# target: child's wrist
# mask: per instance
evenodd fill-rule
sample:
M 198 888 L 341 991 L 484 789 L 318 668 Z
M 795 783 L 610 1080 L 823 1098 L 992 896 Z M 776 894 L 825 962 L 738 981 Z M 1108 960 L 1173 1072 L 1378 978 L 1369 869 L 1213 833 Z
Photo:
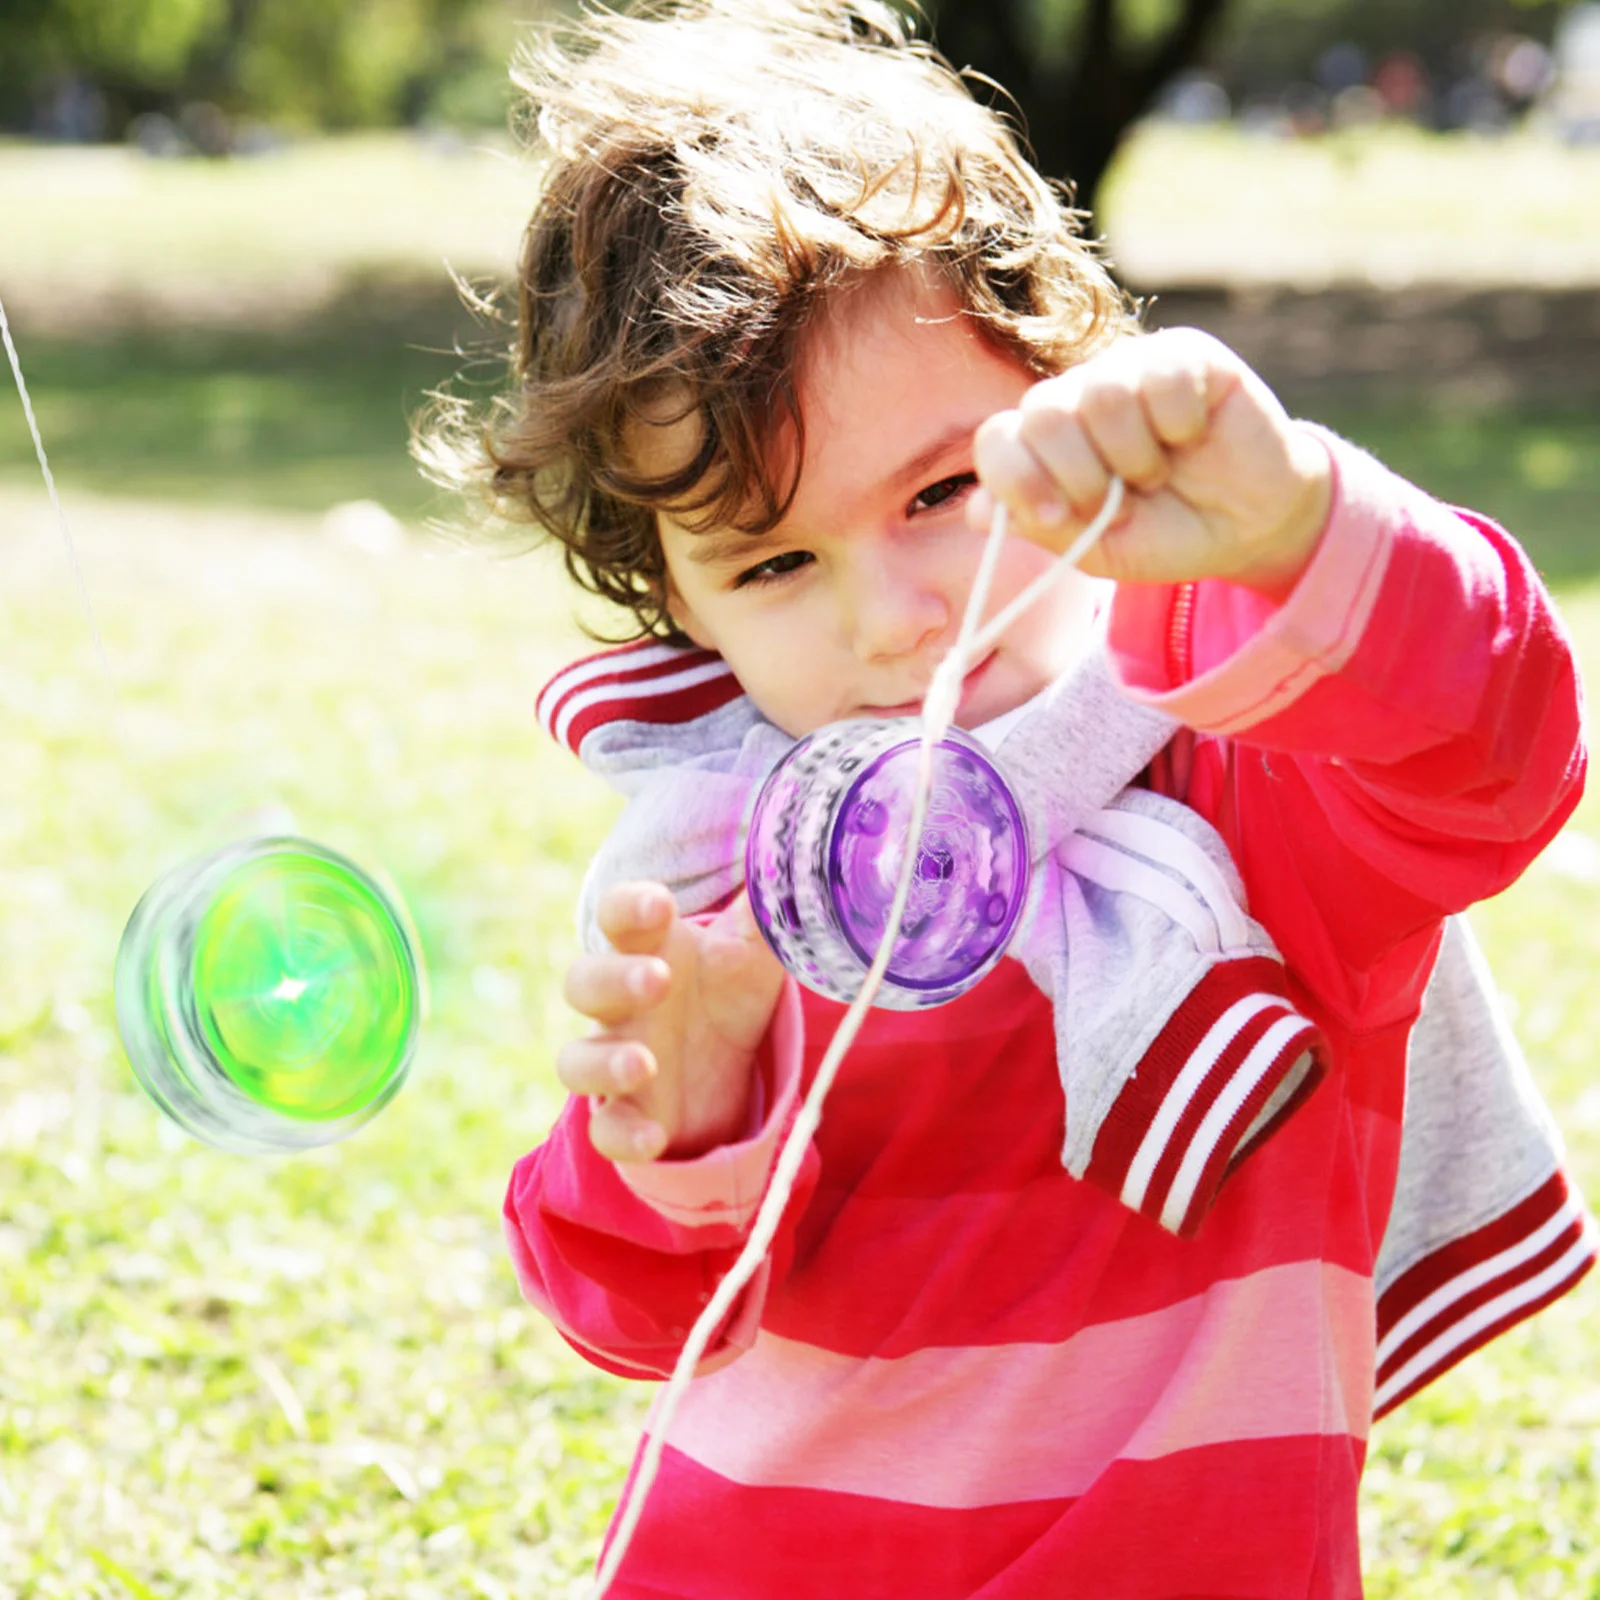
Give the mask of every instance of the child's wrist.
M 1286 601 L 1313 559 L 1328 524 L 1332 508 L 1334 485 L 1333 463 L 1327 445 L 1314 431 L 1298 423 L 1291 425 L 1289 437 L 1290 469 L 1295 488 L 1287 515 L 1246 570 L 1234 575 L 1232 581 L 1280 604 Z
M 686 1117 L 656 1159 L 671 1161 L 695 1160 L 720 1147 L 744 1142 L 758 1133 L 763 1110 L 756 1068 L 756 1055 L 752 1054 L 722 1075 L 722 1081 L 695 1114 Z

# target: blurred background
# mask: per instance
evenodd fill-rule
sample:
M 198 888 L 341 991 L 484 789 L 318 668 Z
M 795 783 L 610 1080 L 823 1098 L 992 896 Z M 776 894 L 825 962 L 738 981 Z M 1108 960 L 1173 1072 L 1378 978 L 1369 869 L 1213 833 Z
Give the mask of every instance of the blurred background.
M 618 1486 L 645 1398 L 585 1368 L 518 1304 L 496 1225 L 506 1174 L 557 1109 L 551 1055 L 572 1027 L 558 997 L 578 879 L 616 804 L 535 730 L 532 700 L 549 672 L 587 646 L 566 580 L 549 556 L 471 549 L 430 527 L 463 518 L 416 476 L 405 451 L 409 421 L 434 386 L 488 396 L 504 381 L 505 330 L 465 311 L 452 274 L 488 292 L 508 275 L 537 179 L 509 133 L 508 55 L 550 8 L 488 0 L 9 0 L 0 7 L 0 291 L 75 542 L 70 558 L 44 490 L 20 401 L 0 401 L 0 1600 L 558 1596 L 576 1592 Z M 1600 3 L 1568 0 L 941 0 L 929 21 L 947 55 L 1005 85 L 1047 172 L 1068 178 L 1152 324 L 1199 323 L 1239 348 L 1300 413 L 1334 425 L 1440 496 L 1499 516 L 1523 539 L 1553 586 L 1594 680 L 1600 653 Z M 229 1158 L 187 1142 L 136 1093 L 115 1033 L 110 980 L 119 931 L 143 888 L 176 860 L 284 820 L 392 876 L 412 905 L 433 974 L 433 1015 L 412 1085 L 349 1144 L 286 1161 Z M 1374 1437 L 1363 1510 L 1371 1596 L 1600 1597 L 1600 1382 L 1591 1333 L 1600 1294 L 1591 1284 L 1386 1420 Z M 1559 1116 L 1591 1203 L 1600 1202 L 1599 813 L 1591 800 L 1520 886 L 1475 916 L 1521 1038 Z

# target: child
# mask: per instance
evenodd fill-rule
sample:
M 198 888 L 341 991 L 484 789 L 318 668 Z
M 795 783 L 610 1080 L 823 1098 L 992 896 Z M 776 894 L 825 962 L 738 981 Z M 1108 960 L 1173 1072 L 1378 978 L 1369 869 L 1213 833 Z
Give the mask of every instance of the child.
M 753 784 L 792 739 L 839 718 L 910 716 L 956 630 L 994 503 L 1011 509 L 991 612 L 1044 568 L 1122 476 L 1132 507 L 1077 575 L 1028 613 L 967 677 L 957 721 L 999 747 L 1045 846 L 1025 936 L 974 991 L 936 1011 L 872 1013 L 834 1090 L 769 1260 L 719 1332 L 681 1411 L 615 1595 L 756 1598 L 1358 1596 L 1357 1484 L 1375 1399 L 1386 1406 L 1581 1276 L 1594 1249 L 1522 1084 L 1502 1056 L 1479 1072 L 1481 986 L 1447 916 L 1512 881 L 1576 804 L 1584 771 L 1572 653 L 1526 558 L 1491 523 L 1445 509 L 1333 436 L 1293 421 L 1237 356 L 1198 333 L 1144 335 L 1064 208 L 991 116 L 873 0 L 698 0 L 648 18 L 601 18 L 527 72 L 549 166 L 522 260 L 518 394 L 486 437 L 497 498 L 559 536 L 576 577 L 631 609 L 647 642 L 569 668 L 541 697 L 545 722 L 631 797 L 590 884 L 587 948 L 567 973 L 566 998 L 597 1026 L 557 1060 L 572 1099 L 547 1142 L 516 1167 L 506 1225 L 523 1290 L 597 1366 L 628 1377 L 661 1378 L 747 1231 L 782 1136 L 843 1008 L 796 987 L 761 942 L 737 884 L 737 818 Z M 1442 1027 L 1401 1129 L 1410 1036 L 1443 938 L 1449 961 Z

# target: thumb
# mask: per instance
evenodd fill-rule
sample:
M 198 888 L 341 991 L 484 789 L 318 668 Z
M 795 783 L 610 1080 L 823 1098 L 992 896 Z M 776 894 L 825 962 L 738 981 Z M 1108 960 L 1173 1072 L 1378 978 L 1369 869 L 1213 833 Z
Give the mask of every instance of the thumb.
M 785 971 L 760 928 L 746 889 L 742 887 L 734 899 L 718 916 L 711 928 L 730 966 L 738 969 L 741 980 L 760 991 L 775 990 L 781 983 Z
M 742 887 L 734 898 L 717 917 L 713 925 L 719 934 L 746 944 L 755 943 L 765 946 L 766 942 L 751 904 L 747 888 Z
M 745 891 L 741 890 L 734 901 L 719 914 L 707 931 L 711 934 L 703 953 L 703 971 L 708 990 L 715 997 L 711 1004 L 715 1020 L 728 1037 L 752 1049 L 768 1026 L 787 977 L 785 971 L 763 936 Z
M 755 917 L 755 907 L 750 904 L 750 890 L 742 888 L 721 911 L 714 925 L 717 933 L 746 947 L 750 955 L 763 955 L 774 963 L 779 962 Z

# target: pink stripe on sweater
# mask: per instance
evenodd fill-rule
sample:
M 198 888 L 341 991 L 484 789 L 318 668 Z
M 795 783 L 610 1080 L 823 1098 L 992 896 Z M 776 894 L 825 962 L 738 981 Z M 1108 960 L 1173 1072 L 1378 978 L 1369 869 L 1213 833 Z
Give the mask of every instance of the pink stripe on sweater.
M 1229 1600 L 1270 1595 L 1276 1600 L 1354 1600 L 1360 1593 L 1355 1511 L 1361 1442 L 1313 1435 L 1216 1446 L 1153 1462 L 1121 1462 L 1082 1499 L 950 1510 L 812 1490 L 751 1488 L 724 1481 L 670 1449 L 611 1600 L 1074 1600 Z
M 669 1443 L 710 1471 L 743 1484 L 822 1489 L 951 1508 L 1078 1496 L 1117 1460 L 1149 1460 L 1213 1443 L 1313 1434 L 1365 1437 L 1372 1388 L 1373 1296 L 1369 1279 L 1321 1262 L 1300 1262 L 1217 1284 L 1205 1293 L 1152 1313 L 1086 1328 L 1062 1343 L 931 1348 L 893 1360 L 848 1357 L 762 1332 L 752 1349 L 726 1369 L 695 1382 L 673 1426 Z M 966 1437 L 1008 1440 L 1005 1451 L 960 1445 Z

